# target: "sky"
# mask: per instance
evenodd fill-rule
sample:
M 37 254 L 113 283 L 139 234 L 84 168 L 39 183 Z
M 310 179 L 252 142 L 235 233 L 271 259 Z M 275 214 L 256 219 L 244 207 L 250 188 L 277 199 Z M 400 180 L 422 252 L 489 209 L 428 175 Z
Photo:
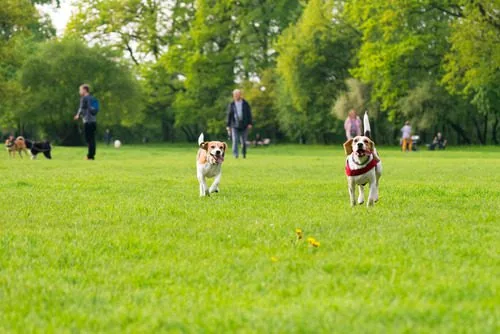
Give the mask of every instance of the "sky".
M 72 12 L 74 8 L 71 4 L 73 0 L 60 0 L 60 8 L 57 8 L 55 4 L 53 5 L 49 5 L 37 6 L 40 12 L 49 14 L 52 20 L 53 24 L 57 30 L 57 33 L 60 37 L 64 32 L 64 30 L 71 16 Z

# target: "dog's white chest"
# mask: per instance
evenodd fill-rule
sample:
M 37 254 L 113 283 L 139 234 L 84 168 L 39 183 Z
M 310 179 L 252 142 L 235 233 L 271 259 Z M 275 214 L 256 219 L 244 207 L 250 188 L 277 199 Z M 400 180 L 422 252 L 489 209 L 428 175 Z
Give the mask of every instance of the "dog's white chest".
M 221 164 L 214 164 L 206 163 L 202 165 L 198 165 L 198 167 L 200 171 L 205 177 L 212 178 L 218 175 L 221 171 Z

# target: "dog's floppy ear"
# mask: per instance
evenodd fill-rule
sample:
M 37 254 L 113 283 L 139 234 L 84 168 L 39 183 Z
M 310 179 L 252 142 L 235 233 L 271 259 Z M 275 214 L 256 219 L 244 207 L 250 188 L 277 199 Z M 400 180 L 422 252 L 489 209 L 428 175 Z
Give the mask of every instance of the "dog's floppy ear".
M 204 150 L 208 150 L 208 146 L 209 142 L 203 141 L 205 142 L 200 143 L 200 148 Z
M 226 142 L 224 142 L 222 143 L 224 147 L 224 151 L 228 150 L 227 149 L 227 145 Z
M 348 155 L 352 154 L 353 150 L 352 149 L 352 144 L 353 140 L 352 138 L 350 139 L 343 144 L 344 150 L 346 155 Z
M 375 143 L 369 138 L 368 137 L 368 141 L 369 149 L 367 149 L 371 152 L 373 152 L 375 148 Z

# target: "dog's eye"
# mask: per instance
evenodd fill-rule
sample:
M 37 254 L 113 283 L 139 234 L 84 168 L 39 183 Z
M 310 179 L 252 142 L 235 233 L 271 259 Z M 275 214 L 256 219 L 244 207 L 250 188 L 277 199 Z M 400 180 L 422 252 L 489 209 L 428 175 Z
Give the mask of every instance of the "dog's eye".
M 212 149 L 216 148 L 214 147 L 216 146 L 211 146 Z
M 364 143 L 368 143 L 368 141 L 366 140 L 364 140 Z

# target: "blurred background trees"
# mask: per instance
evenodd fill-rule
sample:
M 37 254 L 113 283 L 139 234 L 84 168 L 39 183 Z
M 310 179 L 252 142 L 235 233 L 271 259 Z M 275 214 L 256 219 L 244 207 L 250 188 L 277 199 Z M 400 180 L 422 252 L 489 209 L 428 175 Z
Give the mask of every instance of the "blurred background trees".
M 340 142 L 344 139 L 343 122 L 348 110 L 355 108 L 360 116 L 366 109 L 372 115 L 375 139 L 380 143 L 396 144 L 404 121 L 410 120 L 416 132 L 429 142 L 436 131 L 442 131 L 452 144 L 497 144 L 500 116 L 500 0 L 345 1 L 323 0 L 97 0 L 75 1 L 75 11 L 63 36 L 57 36 L 49 18 L 39 13 L 37 4 L 59 5 L 56 1 L 5 0 L 0 8 L 0 130 L 4 136 L 9 133 L 24 134 L 34 138 L 47 138 L 66 145 L 80 144 L 79 124 L 70 119 L 78 107 L 78 85 L 89 82 L 102 105 L 99 132 L 109 127 L 115 135 L 127 141 L 139 141 L 146 136 L 155 141 L 194 141 L 201 131 L 218 136 L 224 135 L 226 106 L 234 88 L 242 88 L 254 111 L 255 127 L 252 133 L 283 142 L 322 143 Z

